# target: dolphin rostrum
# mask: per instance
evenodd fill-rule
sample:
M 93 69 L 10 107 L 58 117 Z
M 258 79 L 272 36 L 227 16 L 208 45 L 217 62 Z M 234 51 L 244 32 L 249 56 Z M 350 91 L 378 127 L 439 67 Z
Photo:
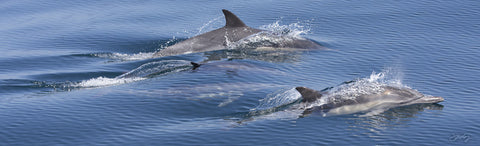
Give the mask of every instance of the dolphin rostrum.
M 257 33 L 264 31 L 259 29 L 252 28 L 246 25 L 236 15 L 231 12 L 227 10 L 223 9 L 223 14 L 224 14 L 226 23 L 224 27 L 208 32 L 193 37 L 161 50 L 155 53 L 154 56 L 155 57 L 171 56 L 176 55 L 210 51 L 226 49 L 230 43 L 234 43 L 240 40 Z M 290 48 L 312 49 L 323 48 L 319 44 L 304 38 L 296 38 L 294 39 L 288 39 L 288 41 L 276 44 L 270 44 L 264 47 Z M 265 46 L 257 46 L 259 47 L 263 47 Z
M 323 98 L 329 98 L 318 106 L 314 106 L 306 109 L 304 112 L 305 115 L 314 111 L 320 111 L 327 115 L 351 114 L 353 113 L 369 111 L 366 115 L 370 115 L 377 114 L 391 108 L 415 104 L 421 104 L 436 103 L 444 101 L 444 98 L 440 97 L 425 95 L 413 89 L 403 87 L 385 86 L 381 86 L 379 92 L 375 93 L 358 94 L 351 98 L 346 98 L 335 96 L 328 96 L 330 93 L 318 91 L 304 87 L 298 87 L 294 88 L 302 95 L 302 103 L 313 103 Z

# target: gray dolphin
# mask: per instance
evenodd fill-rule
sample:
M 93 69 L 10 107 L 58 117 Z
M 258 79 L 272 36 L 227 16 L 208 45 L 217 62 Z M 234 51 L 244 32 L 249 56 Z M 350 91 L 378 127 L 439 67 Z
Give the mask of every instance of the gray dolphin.
M 326 115 L 352 114 L 353 113 L 369 111 L 366 115 L 372 115 L 377 114 L 391 108 L 415 104 L 436 103 L 444 101 L 444 98 L 440 97 L 424 95 L 417 91 L 409 88 L 403 87 L 381 86 L 379 91 L 381 92 L 369 94 L 359 94 L 352 98 L 345 99 L 341 97 L 330 96 L 324 98 L 328 98 L 328 100 L 319 106 L 310 107 L 304 111 L 304 115 L 310 113 L 314 111 L 322 111 Z M 302 96 L 302 103 L 313 103 L 329 93 L 318 91 L 304 87 L 297 87 L 295 88 Z
M 155 57 L 171 56 L 176 55 L 210 51 L 226 49 L 230 43 L 233 43 L 252 35 L 264 31 L 264 30 L 257 29 L 249 27 L 243 22 L 234 14 L 228 10 L 222 9 L 224 14 L 226 23 L 224 27 L 202 34 L 193 37 L 161 50 L 155 53 L 154 56 Z M 318 44 L 305 38 L 294 38 L 284 42 L 275 44 L 269 44 L 266 46 L 257 46 L 260 47 L 288 48 L 314 49 L 321 48 L 323 47 Z

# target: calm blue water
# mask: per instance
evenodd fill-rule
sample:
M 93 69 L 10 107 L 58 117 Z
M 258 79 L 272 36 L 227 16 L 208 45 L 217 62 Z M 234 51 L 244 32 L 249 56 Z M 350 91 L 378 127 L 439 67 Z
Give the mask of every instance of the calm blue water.
M 337 144 L 350 145 L 474 145 L 480 142 L 479 86 L 480 78 L 480 1 L 341 1 L 335 0 L 313 1 L 201 1 L 189 2 L 167 1 L 37 1 L 5 0 L 0 2 L 0 126 L 0 145 L 88 145 L 97 144 L 120 145 L 305 145 Z M 301 118 L 291 108 L 254 112 L 258 109 L 282 106 L 282 100 L 296 99 L 298 95 L 290 92 L 295 86 L 304 86 L 319 90 L 357 79 L 365 80 L 394 80 L 425 94 L 444 97 L 445 101 L 438 104 L 416 105 L 392 109 L 377 115 L 364 117 L 358 114 L 325 117 L 314 114 Z M 223 26 L 224 22 L 221 8 L 230 10 L 251 27 L 296 32 L 325 46 L 330 49 L 293 52 L 256 53 L 228 50 L 158 58 L 150 58 L 152 54 L 166 46 L 185 39 Z M 191 70 L 190 61 L 206 63 L 196 70 Z M 265 100 L 275 99 L 273 103 Z M 387 76 L 375 78 L 383 74 Z

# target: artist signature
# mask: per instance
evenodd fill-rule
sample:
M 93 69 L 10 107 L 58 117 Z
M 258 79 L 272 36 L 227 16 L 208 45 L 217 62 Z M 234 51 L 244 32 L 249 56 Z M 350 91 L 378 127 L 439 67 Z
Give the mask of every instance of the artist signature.
M 467 133 L 459 134 L 460 133 L 456 133 L 452 134 L 449 138 L 449 141 L 454 142 L 460 142 L 464 141 L 462 142 L 466 143 L 472 139 L 472 135 Z

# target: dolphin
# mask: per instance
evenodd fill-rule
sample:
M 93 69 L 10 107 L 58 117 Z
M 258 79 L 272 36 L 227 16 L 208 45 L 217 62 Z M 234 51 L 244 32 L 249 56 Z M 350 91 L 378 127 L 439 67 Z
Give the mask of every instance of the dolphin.
M 219 50 L 222 50 L 227 48 L 229 44 L 237 42 L 252 35 L 256 34 L 265 30 L 263 30 L 252 28 L 248 26 L 234 14 L 228 10 L 222 9 L 226 22 L 225 26 L 215 30 L 198 35 L 183 41 L 167 47 L 155 53 L 154 57 L 172 56 L 176 55 Z M 303 38 L 294 38 L 290 39 L 283 39 L 287 41 L 279 43 L 269 44 L 265 46 L 257 46 L 258 48 L 263 47 L 272 48 L 288 48 L 311 49 L 319 49 L 323 47 L 317 43 Z
M 391 108 L 410 105 L 417 104 L 423 104 L 436 103 L 444 101 L 444 98 L 441 97 L 425 95 L 413 89 L 405 87 L 397 87 L 385 85 L 380 87 L 380 92 L 368 94 L 367 93 L 354 95 L 354 98 L 345 98 L 336 96 L 334 95 L 330 97 L 328 92 L 317 91 L 309 88 L 303 87 L 298 87 L 294 88 L 302 95 L 301 103 L 309 103 L 311 104 L 316 102 L 323 98 L 329 98 L 325 100 L 321 100 L 324 102 L 318 106 L 312 106 L 308 108 L 304 111 L 303 115 L 311 113 L 314 111 L 320 111 L 324 113 L 324 116 L 329 115 L 351 114 L 361 112 L 369 111 L 366 116 L 378 114 Z

